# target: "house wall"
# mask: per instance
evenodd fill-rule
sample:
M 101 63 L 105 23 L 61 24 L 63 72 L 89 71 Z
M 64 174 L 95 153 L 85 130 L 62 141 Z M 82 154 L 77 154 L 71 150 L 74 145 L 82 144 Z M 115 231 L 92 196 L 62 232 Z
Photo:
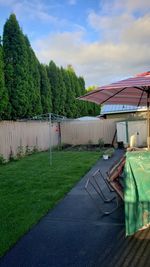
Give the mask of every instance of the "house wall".
M 14 157 L 18 153 L 20 148 L 25 153 L 27 149 L 33 150 L 35 148 L 41 151 L 47 150 L 51 143 L 51 146 L 55 146 L 58 145 L 59 139 L 59 128 L 57 123 L 51 125 L 51 131 L 49 126 L 48 122 L 33 121 L 21 122 L 7 121 L 4 121 L 0 122 L 0 153 L 7 161 L 12 153 Z
M 132 112 L 126 113 L 120 113 L 108 114 L 107 113 L 106 118 L 111 119 L 118 119 L 123 120 L 138 119 L 142 119 L 146 118 L 147 114 L 147 112 L 145 111 L 141 111 L 143 112 L 134 112 L 130 113 Z

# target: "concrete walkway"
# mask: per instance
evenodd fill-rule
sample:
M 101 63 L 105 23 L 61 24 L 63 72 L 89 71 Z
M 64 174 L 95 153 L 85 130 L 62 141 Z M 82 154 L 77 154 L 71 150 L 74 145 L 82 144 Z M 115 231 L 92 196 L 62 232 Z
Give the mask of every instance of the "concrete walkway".
M 108 216 L 103 216 L 96 208 L 84 189 L 84 186 L 87 179 L 98 167 L 105 173 L 115 160 L 119 159 L 124 152 L 119 149 L 109 161 L 100 160 L 52 211 L 51 211 L 30 231 L 0 260 L 0 267 L 69 267 L 99 267 L 136 266 L 149 266 L 148 262 L 150 247 L 149 239 L 138 239 L 143 236 L 143 232 L 146 237 L 150 236 L 150 234 L 146 231 L 141 231 L 140 235 L 135 238 L 125 238 L 124 213 L 122 204 L 116 212 Z M 108 208 L 108 204 L 104 204 L 100 200 L 100 206 Z

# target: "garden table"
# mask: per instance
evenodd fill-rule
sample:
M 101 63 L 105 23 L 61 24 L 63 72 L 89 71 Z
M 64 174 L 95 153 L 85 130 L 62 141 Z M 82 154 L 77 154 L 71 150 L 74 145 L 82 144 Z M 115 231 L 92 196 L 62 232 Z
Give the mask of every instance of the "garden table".
M 134 152 L 127 152 L 126 155 L 125 173 L 124 186 L 124 191 L 125 211 L 125 217 L 126 235 L 132 235 L 137 231 L 146 227 L 150 225 L 150 151 L 138 151 Z

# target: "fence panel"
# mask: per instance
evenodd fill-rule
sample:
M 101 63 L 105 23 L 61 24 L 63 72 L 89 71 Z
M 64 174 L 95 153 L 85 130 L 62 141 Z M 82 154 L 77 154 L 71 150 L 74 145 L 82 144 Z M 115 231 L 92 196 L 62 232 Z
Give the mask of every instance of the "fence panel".
M 0 153 L 5 159 L 9 159 L 10 153 L 11 155 L 12 153 L 14 157 L 18 153 L 18 149 L 21 148 L 24 152 L 28 149 L 32 149 L 31 150 L 35 148 L 41 151 L 47 150 L 51 144 L 52 147 L 58 145 L 59 137 L 59 128 L 57 123 L 52 124 L 50 130 L 49 122 L 35 121 L 20 122 L 8 121 L 3 121 L 1 122 L 0 123 Z
M 2 121 L 0 124 L 0 153 L 5 159 L 9 159 L 10 155 L 16 156 L 20 147 L 24 152 L 28 149 L 32 149 L 37 148 L 39 151 L 43 151 L 49 149 L 50 143 L 52 147 L 58 145 L 60 141 L 60 136 L 59 127 L 58 123 L 51 124 L 51 130 L 48 122 L 38 121 L 17 122 L 11 121 Z M 99 139 L 103 139 L 105 144 L 111 144 L 115 133 L 116 127 L 116 120 L 112 119 L 106 119 L 108 120 L 90 121 L 85 122 L 73 120 L 71 121 L 65 121 L 61 123 L 61 143 L 70 144 L 72 145 L 87 144 L 90 142 L 96 145 L 99 141 Z
M 87 144 L 90 142 L 94 143 L 92 144 L 97 144 L 99 141 L 99 139 L 103 139 L 104 143 L 107 144 L 111 144 L 115 133 L 116 127 L 116 121 L 118 120 L 112 119 L 106 119 L 108 120 L 90 121 L 80 121 L 74 120 L 70 121 L 61 123 L 61 142 L 65 144 L 77 145 L 82 144 Z

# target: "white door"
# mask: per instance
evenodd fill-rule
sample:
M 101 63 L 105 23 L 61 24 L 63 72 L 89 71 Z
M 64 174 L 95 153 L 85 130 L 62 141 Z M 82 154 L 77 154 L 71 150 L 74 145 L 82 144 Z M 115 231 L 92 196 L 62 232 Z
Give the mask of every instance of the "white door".
M 124 142 L 122 143 L 127 144 L 127 131 L 126 122 L 117 122 L 117 142 Z
M 131 142 L 132 144 L 132 139 L 134 139 L 134 146 L 138 147 L 142 147 L 146 146 L 147 140 L 147 124 L 146 120 L 142 120 L 140 121 L 129 121 L 128 124 L 128 132 L 130 144 L 132 147 Z

